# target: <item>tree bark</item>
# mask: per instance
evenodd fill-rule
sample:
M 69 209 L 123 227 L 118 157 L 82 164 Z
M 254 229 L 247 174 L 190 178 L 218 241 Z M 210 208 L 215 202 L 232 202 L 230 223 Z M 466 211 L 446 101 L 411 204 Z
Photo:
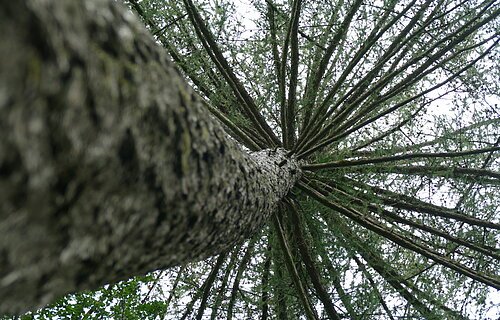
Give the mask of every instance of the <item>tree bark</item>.
M 219 254 L 258 230 L 301 175 L 298 162 L 281 149 L 247 153 L 227 136 L 219 124 L 207 111 L 201 100 L 184 81 L 163 51 L 129 12 L 113 0 L 58 1 L 54 0 L 2 1 L 0 7 L 0 253 L 0 313 L 19 313 L 39 307 L 66 293 L 89 289 L 157 269 L 169 267 Z

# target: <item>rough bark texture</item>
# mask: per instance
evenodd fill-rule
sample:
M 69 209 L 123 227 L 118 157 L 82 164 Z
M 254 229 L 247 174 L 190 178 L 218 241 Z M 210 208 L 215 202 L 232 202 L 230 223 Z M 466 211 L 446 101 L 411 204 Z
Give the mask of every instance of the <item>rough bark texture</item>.
M 75 1 L 33 0 L 29 1 L 2 1 L 0 5 L 0 202 L 0 313 L 18 313 L 41 306 L 66 293 L 91 288 L 139 274 L 218 254 L 259 229 L 282 197 L 290 190 L 300 173 L 297 161 L 289 158 L 283 166 L 286 151 L 280 149 L 248 154 L 230 140 L 174 68 L 168 58 L 131 14 L 111 0 Z

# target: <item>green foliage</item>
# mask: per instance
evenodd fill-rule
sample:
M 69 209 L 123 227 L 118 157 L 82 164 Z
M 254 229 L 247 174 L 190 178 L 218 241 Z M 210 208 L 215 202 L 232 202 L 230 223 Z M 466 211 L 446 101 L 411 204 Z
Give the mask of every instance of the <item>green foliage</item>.
M 158 273 L 154 273 L 141 277 L 135 277 L 129 280 L 112 285 L 108 285 L 94 292 L 83 292 L 69 295 L 50 305 L 35 312 L 29 313 L 20 317 L 21 320 L 76 319 L 156 319 L 166 313 L 166 303 L 159 295 L 161 288 L 157 287 Z M 149 290 L 150 288 L 157 289 L 151 293 L 146 297 L 144 290 Z

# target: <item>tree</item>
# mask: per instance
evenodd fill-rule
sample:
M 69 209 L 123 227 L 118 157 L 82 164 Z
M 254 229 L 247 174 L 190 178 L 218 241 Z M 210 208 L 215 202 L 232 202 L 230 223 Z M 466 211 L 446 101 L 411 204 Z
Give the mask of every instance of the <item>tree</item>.
M 223 251 L 257 231 L 294 183 L 300 173 L 298 162 L 279 148 L 248 154 L 229 139 L 203 106 L 203 102 L 182 80 L 165 55 L 128 12 L 109 1 L 79 2 L 60 5 L 52 1 L 42 3 L 24 2 L 4 5 L 3 29 L 12 31 L 3 42 L 2 87 L 6 95 L 2 107 L 2 217 L 1 266 L 2 282 L 0 294 L 2 311 L 24 311 L 48 302 L 59 295 L 90 288 L 158 269 L 208 257 Z M 107 30 L 111 25 L 105 22 L 108 17 L 119 22 L 113 31 Z
M 171 294 L 149 314 L 181 317 L 310 319 L 485 318 L 489 290 L 500 289 L 498 195 L 499 111 L 488 103 L 498 98 L 498 4 L 493 1 L 409 1 L 255 2 L 257 32 L 245 40 L 231 4 L 219 1 L 201 3 L 148 0 L 127 2 L 146 24 L 163 50 L 114 2 L 101 0 L 63 4 L 52 1 L 2 4 L 2 42 L 0 184 L 2 194 L 0 258 L 0 310 L 17 312 L 47 302 L 62 293 L 91 288 L 156 269 L 172 267 Z M 195 91 L 187 87 L 165 57 L 165 50 Z M 191 266 L 185 264 L 211 256 L 215 257 Z M 224 191 L 214 186 L 234 186 Z M 230 138 L 219 128 L 219 120 Z

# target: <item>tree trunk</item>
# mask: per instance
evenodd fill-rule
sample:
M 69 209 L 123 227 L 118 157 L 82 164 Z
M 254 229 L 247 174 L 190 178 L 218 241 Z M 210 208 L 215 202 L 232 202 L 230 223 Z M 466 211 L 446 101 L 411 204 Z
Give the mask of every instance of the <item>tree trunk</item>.
M 286 151 L 281 149 L 247 153 L 225 134 L 218 123 L 206 110 L 201 100 L 180 76 L 164 52 L 129 12 L 112 0 L 59 1 L 53 0 L 2 1 L 0 5 L 0 198 L 0 313 L 20 313 L 43 305 L 66 293 L 88 289 L 150 271 L 201 259 L 223 252 L 259 229 L 280 200 L 291 188 L 301 173 L 296 159 L 285 159 Z

